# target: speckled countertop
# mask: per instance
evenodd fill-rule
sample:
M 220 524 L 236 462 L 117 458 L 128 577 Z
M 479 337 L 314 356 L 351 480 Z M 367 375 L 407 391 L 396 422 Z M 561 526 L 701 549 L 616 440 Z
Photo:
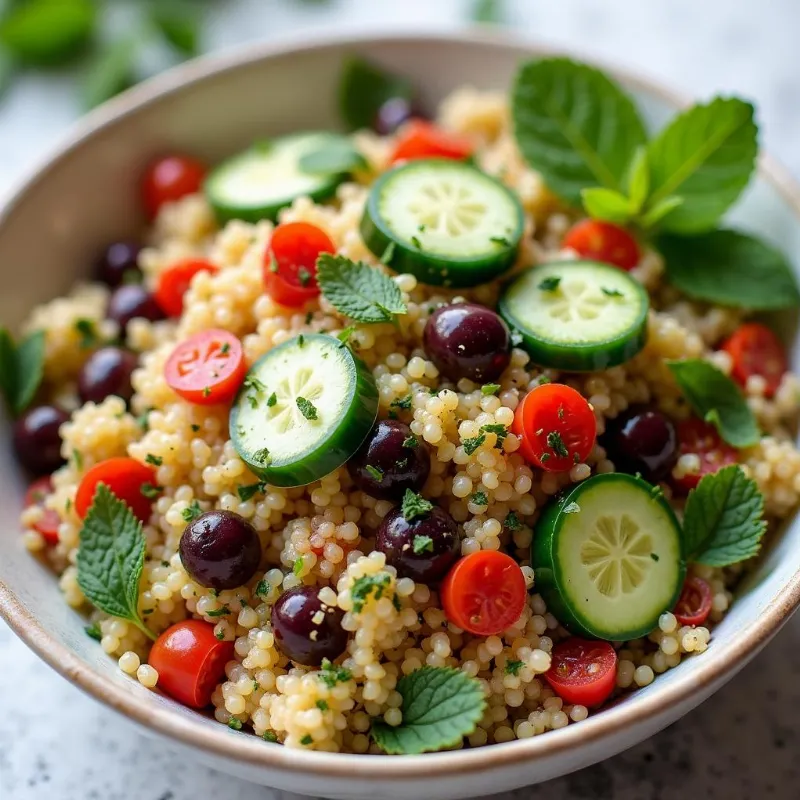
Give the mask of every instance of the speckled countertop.
M 719 90 L 734 91 L 757 100 L 765 145 L 800 177 L 800 148 L 796 147 L 800 110 L 797 33 L 800 29 L 800 4 L 793 0 L 562 0 L 540 3 L 533 0 L 508 0 L 512 23 L 544 41 L 636 68 L 677 88 L 703 96 Z M 704 705 L 656 737 L 615 758 L 539 788 L 498 796 L 497 800 L 533 796 L 533 790 L 551 800 L 684 800 L 688 791 L 701 798 L 780 800 L 798 797 L 800 726 L 800 620 L 798 616 L 748 668 Z M 216 773 L 171 754 L 162 743 L 142 737 L 125 722 L 80 693 L 42 663 L 0 622 L 0 796 L 3 800 L 197 800 L 216 797 L 244 800 L 291 800 L 297 796 L 272 791 Z M 309 25 L 346 25 L 397 21 L 452 26 L 461 25 L 469 0 L 403 0 L 333 0 L 318 4 L 270 0 L 228 0 L 218 3 L 208 41 L 214 48 L 253 39 L 259 27 L 275 36 Z M 77 112 L 72 80 L 29 77 L 20 83 L 0 109 L 0 190 L 43 153 Z

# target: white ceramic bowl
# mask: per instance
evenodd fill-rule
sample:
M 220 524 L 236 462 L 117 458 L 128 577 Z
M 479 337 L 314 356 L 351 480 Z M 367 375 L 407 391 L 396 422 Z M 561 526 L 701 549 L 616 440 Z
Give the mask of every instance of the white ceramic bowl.
M 384 34 L 355 37 L 329 36 L 286 45 L 265 44 L 189 64 L 165 74 L 101 108 L 81 122 L 59 149 L 19 188 L 0 213 L 0 320 L 16 327 L 31 306 L 66 291 L 76 279 L 87 274 L 93 256 L 106 241 L 137 233 L 143 226 L 135 188 L 143 166 L 153 155 L 169 150 L 188 151 L 213 162 L 264 136 L 303 128 L 336 126 L 336 82 L 344 54 L 355 51 L 409 77 L 421 89 L 423 103 L 430 108 L 462 83 L 484 88 L 507 88 L 519 61 L 542 53 L 542 48 L 505 37 L 485 34 L 413 35 Z M 63 603 L 54 576 L 24 550 L 15 532 L 24 483 L 10 454 L 8 426 L 3 424 L 0 471 L 0 611 L 14 629 L 36 652 L 69 680 L 150 732 L 161 735 L 206 763 L 249 780 L 301 793 L 347 798 L 466 798 L 542 781 L 588 765 L 631 746 L 673 722 L 718 689 L 767 643 L 800 602 L 800 523 L 788 525 L 741 588 L 737 601 L 715 633 L 707 654 L 686 660 L 656 681 L 582 723 L 532 739 L 478 749 L 399 758 L 292 751 L 234 731 L 144 688 L 123 674 L 83 631 L 84 621 Z M 800 191 L 781 168 L 764 158 L 758 178 L 734 215 L 737 221 L 775 241 L 800 265 Z M 651 126 L 657 126 L 684 101 L 644 80 L 616 73 L 636 98 Z M 800 348 L 794 347 L 793 365 L 799 367 Z

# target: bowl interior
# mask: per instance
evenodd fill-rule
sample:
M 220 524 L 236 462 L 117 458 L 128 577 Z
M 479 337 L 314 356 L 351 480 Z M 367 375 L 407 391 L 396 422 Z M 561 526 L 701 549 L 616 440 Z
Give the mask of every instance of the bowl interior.
M 428 37 L 347 39 L 302 49 L 248 51 L 182 68 L 107 105 L 81 123 L 61 151 L 31 178 L 0 215 L 0 273 L 5 289 L 0 298 L 0 320 L 11 327 L 17 327 L 31 306 L 67 290 L 77 279 L 89 276 L 94 255 L 107 241 L 139 232 L 144 224 L 139 208 L 136 183 L 144 165 L 152 156 L 171 150 L 189 152 L 213 162 L 262 137 L 298 129 L 337 127 L 336 86 L 341 62 L 348 52 L 357 52 L 409 77 L 421 89 L 423 105 L 430 110 L 453 89 L 466 83 L 485 89 L 506 89 L 519 61 L 542 51 L 531 46 L 478 36 Z M 139 721 L 169 716 L 181 731 L 204 729 L 205 742 L 216 747 L 235 741 L 243 759 L 269 761 L 272 749 L 244 738 L 145 689 L 123 675 L 84 632 L 82 618 L 63 603 L 54 576 L 25 552 L 16 533 L 24 482 L 11 457 L 7 424 L 0 427 L 0 519 L 6 535 L 0 536 L 0 603 L 28 641 L 71 677 L 129 715 L 126 696 L 142 708 Z M 793 522 L 773 542 L 759 568 L 745 583 L 738 602 L 715 632 L 712 647 L 702 658 L 686 660 L 652 684 L 587 722 L 538 739 L 490 748 L 494 754 L 518 752 L 531 762 L 565 746 L 573 747 L 601 727 L 641 713 L 659 714 L 674 699 L 715 681 L 744 663 L 746 651 L 772 634 L 797 601 L 800 566 L 800 524 Z M 732 216 L 738 225 L 757 231 L 781 246 L 800 266 L 800 229 L 796 197 L 762 173 Z M 637 80 L 619 76 L 635 96 L 651 128 L 658 128 L 681 102 Z M 780 321 L 792 344 L 792 365 L 800 368 L 800 348 L 790 319 Z M 465 766 L 464 753 L 428 757 L 426 770 L 442 758 Z M 552 769 L 530 766 L 528 780 L 552 776 Z M 304 767 L 332 762 L 322 755 L 298 761 Z M 369 759 L 375 766 L 386 759 Z

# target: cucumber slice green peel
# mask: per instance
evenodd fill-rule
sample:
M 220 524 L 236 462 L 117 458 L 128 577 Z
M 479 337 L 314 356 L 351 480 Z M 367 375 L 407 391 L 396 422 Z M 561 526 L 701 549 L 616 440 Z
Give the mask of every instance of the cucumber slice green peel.
M 343 343 L 327 335 L 313 334 L 294 338 L 271 350 L 252 366 L 230 413 L 230 435 L 237 452 L 255 474 L 272 485 L 287 487 L 306 485 L 325 476 L 345 463 L 362 444 L 376 420 L 378 408 L 378 393 L 374 378 L 365 364 Z
M 531 554 L 537 589 L 556 618 L 573 634 L 613 641 L 625 641 L 645 635 L 656 627 L 661 614 L 673 608 L 682 588 L 686 570 L 680 526 L 669 504 L 663 497 L 659 488 L 628 474 L 613 473 L 597 475 L 574 487 L 545 508 L 536 526 Z
M 602 370 L 628 361 L 643 348 L 647 340 L 648 295 L 640 283 L 622 270 L 602 263 L 586 261 L 560 261 L 534 267 L 523 271 L 506 286 L 498 302 L 498 312 L 512 329 L 520 333 L 523 346 L 537 365 L 573 372 Z
M 498 180 L 463 162 L 445 159 L 421 159 L 411 161 L 384 173 L 372 186 L 360 227 L 362 236 L 368 248 L 379 258 L 392 246 L 393 254 L 388 265 L 395 271 L 414 274 L 422 283 L 452 287 L 470 287 L 493 280 L 513 266 L 523 233 L 524 213 L 518 198 Z
M 254 223 L 264 219 L 276 220 L 279 211 L 288 206 L 299 196 L 309 196 L 315 203 L 328 199 L 334 195 L 338 186 L 348 178 L 347 172 L 314 171 L 308 168 L 328 152 L 337 153 L 346 140 L 339 135 L 326 132 L 309 132 L 282 137 L 256 144 L 244 152 L 224 162 L 211 173 L 205 183 L 204 189 L 206 197 L 221 224 L 236 219 Z

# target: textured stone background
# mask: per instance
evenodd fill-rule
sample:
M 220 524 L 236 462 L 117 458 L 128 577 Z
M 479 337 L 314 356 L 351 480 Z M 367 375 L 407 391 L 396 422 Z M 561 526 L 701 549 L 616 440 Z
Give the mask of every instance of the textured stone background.
M 614 61 L 701 97 L 716 91 L 734 91 L 757 100 L 764 144 L 800 177 L 800 149 L 795 147 L 800 111 L 800 85 L 797 36 L 800 25 L 800 4 L 793 0 L 576 0 L 509 0 L 511 23 L 545 42 Z M 703 706 L 661 734 L 618 757 L 542 787 L 500 796 L 496 800 L 547 795 L 548 800 L 683 800 L 689 791 L 701 798 L 785 800 L 798 797 L 797 743 L 800 732 L 800 621 L 799 617 L 737 678 Z M 171 754 L 161 743 L 142 737 L 120 719 L 82 695 L 33 656 L 0 621 L 0 798 L 18 800 L 201 800 L 214 797 L 241 800 L 292 800 L 295 796 L 268 790 L 216 773 Z M 219 4 L 208 33 L 209 46 L 216 48 L 262 37 L 275 37 L 309 26 L 350 26 L 394 22 L 443 27 L 464 25 L 466 3 L 459 0 L 334 0 L 317 6 L 278 0 L 227 0 Z M 0 190 L 44 153 L 78 112 L 72 79 L 29 77 L 20 82 L 0 109 Z

